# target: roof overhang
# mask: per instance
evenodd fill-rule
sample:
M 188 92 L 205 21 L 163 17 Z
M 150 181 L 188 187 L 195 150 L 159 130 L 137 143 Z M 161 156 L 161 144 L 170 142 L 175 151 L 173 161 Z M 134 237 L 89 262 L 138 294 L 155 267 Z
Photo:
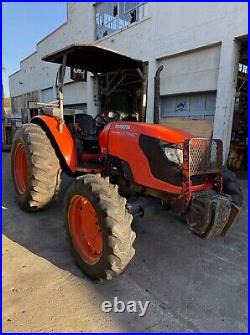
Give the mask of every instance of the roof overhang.
M 42 58 L 42 60 L 53 63 L 62 64 L 64 55 L 67 55 L 66 66 L 83 70 L 89 71 L 93 73 L 103 73 L 110 72 L 122 69 L 142 68 L 143 61 L 135 59 L 128 56 L 110 49 L 108 49 L 98 45 L 88 44 L 74 44 L 60 50 L 52 53 Z

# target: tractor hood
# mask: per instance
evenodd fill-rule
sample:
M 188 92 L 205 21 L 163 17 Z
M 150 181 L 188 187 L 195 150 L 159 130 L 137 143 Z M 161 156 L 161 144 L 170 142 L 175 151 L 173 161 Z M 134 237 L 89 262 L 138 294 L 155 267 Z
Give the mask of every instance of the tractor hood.
M 166 142 L 171 145 L 176 144 L 182 146 L 184 141 L 193 137 L 192 135 L 178 129 L 168 128 L 155 124 L 149 124 L 137 122 L 130 122 L 121 121 L 109 123 L 102 131 L 99 137 L 99 142 L 102 153 L 118 158 L 128 165 L 136 184 L 145 186 L 171 193 L 179 194 L 183 188 L 181 188 L 182 176 L 175 181 L 173 186 L 173 179 L 170 188 L 166 187 L 166 183 L 163 176 L 176 178 L 176 170 L 171 162 L 169 167 L 161 146 L 161 141 Z M 160 172 L 155 172 L 155 170 L 160 170 Z
M 112 123 L 110 130 L 111 133 L 115 132 L 116 133 L 127 133 L 133 135 L 140 136 L 141 134 L 149 136 L 171 143 L 177 144 L 181 144 L 187 139 L 194 137 L 192 134 L 176 128 L 155 124 L 150 124 L 138 122 L 126 122 L 116 122 Z
M 93 73 L 104 73 L 124 69 L 134 69 L 138 68 L 142 69 L 143 62 L 140 60 L 132 58 L 126 55 L 116 51 L 103 47 L 99 45 L 91 44 L 74 44 L 67 47 L 52 53 L 42 58 L 42 60 L 53 63 L 62 64 L 64 55 L 67 55 L 66 62 L 66 66 L 83 70 L 89 71 Z
M 187 139 L 194 137 L 191 133 L 185 131 L 178 128 L 171 127 L 167 127 L 166 125 L 153 124 L 139 123 L 140 126 L 143 131 L 144 134 L 150 136 L 155 137 L 161 140 L 170 142 L 171 143 L 176 143 L 181 144 Z
M 182 145 L 185 140 L 193 138 L 192 134 L 186 132 L 179 129 L 172 128 L 154 124 L 150 124 L 138 122 L 132 122 L 116 121 L 118 122 L 113 122 L 106 125 L 100 134 L 99 139 L 100 147 L 103 153 L 112 153 L 116 156 L 122 158 L 121 153 L 131 151 L 131 155 L 133 155 L 133 151 L 139 143 L 140 139 L 142 135 L 150 137 L 173 144 Z

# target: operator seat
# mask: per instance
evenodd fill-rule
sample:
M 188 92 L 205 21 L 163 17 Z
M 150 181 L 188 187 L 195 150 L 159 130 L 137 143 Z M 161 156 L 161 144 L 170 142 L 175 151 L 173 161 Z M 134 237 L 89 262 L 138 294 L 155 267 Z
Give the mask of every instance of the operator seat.
M 75 122 L 78 123 L 80 130 L 80 134 L 78 135 L 81 141 L 82 141 L 83 147 L 86 152 L 91 152 L 95 153 L 100 151 L 99 144 L 99 142 L 98 129 L 96 125 L 96 121 L 94 119 L 91 115 L 83 114 L 77 114 L 75 117 Z
M 84 140 L 87 141 L 98 141 L 98 133 L 97 129 L 96 122 L 92 116 L 87 114 L 77 114 L 76 117 L 76 121 L 83 132 Z

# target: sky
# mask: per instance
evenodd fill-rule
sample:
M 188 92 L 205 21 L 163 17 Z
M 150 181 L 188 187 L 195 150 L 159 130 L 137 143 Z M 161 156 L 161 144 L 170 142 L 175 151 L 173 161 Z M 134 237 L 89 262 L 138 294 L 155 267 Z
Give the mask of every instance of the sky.
M 36 43 L 67 20 L 67 9 L 66 2 L 2 2 L 2 65 L 7 69 L 2 72 L 5 96 L 9 96 L 9 89 L 8 76 L 20 68 L 20 61 L 36 50 Z

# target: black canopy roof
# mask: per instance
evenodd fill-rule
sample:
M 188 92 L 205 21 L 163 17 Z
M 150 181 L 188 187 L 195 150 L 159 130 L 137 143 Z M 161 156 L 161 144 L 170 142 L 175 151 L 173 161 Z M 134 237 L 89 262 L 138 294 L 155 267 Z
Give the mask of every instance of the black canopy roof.
M 98 45 L 88 44 L 74 44 L 55 52 L 48 55 L 41 59 L 48 62 L 62 64 L 64 54 L 68 56 L 67 57 L 66 66 L 80 69 L 84 69 L 94 73 L 102 73 L 114 71 L 121 69 L 142 68 L 142 61 L 140 60 L 134 59 L 121 53 L 103 47 Z

